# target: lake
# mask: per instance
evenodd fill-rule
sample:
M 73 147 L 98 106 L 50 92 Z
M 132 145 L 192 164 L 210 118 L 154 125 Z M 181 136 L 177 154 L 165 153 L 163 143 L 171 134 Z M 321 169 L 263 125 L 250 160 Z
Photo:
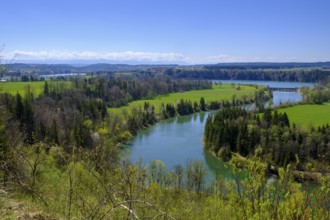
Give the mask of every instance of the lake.
M 127 143 L 131 156 L 132 162 L 136 162 L 141 159 L 146 166 L 151 160 L 162 160 L 168 169 L 172 169 L 177 165 L 182 165 L 184 168 L 188 161 L 196 160 L 203 161 L 206 166 L 206 170 L 208 174 L 208 180 L 214 180 L 217 175 L 221 176 L 225 179 L 232 179 L 231 169 L 225 163 L 206 151 L 204 151 L 203 144 L 203 139 L 204 129 L 207 118 L 211 113 L 205 112 L 186 116 L 180 116 L 170 119 L 162 121 L 153 126 L 141 131 Z M 279 104 L 287 101 L 296 102 L 301 100 L 302 98 L 300 94 L 296 92 L 274 92 L 274 97 L 273 102 Z M 305 83 L 292 83 L 291 87 L 285 87 L 288 88 L 292 88 L 304 86 L 313 86 L 313 84 Z M 238 81 L 241 82 L 245 82 L 244 84 L 250 84 L 257 81 Z M 288 83 L 284 83 L 283 86 L 289 86 Z M 221 81 L 225 84 L 229 81 Z

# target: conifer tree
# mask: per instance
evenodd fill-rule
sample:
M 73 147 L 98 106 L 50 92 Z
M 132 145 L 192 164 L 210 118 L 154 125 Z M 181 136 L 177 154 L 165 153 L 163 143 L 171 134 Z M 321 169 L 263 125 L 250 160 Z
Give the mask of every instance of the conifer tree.
M 200 107 L 201 111 L 206 111 L 205 101 L 204 97 L 201 97 L 200 102 Z

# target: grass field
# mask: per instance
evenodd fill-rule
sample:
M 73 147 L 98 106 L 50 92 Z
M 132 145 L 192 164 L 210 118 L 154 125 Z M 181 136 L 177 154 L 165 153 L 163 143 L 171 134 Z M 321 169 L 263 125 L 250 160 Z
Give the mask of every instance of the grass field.
M 26 91 L 27 87 L 30 86 L 30 88 L 35 97 L 36 97 L 42 93 L 44 89 L 45 82 L 43 81 L 39 81 L 35 82 L 0 82 L 0 93 L 9 93 L 13 95 L 16 95 L 17 92 L 24 96 Z M 48 86 L 54 85 L 58 83 L 62 83 L 67 84 L 72 83 L 68 81 L 51 81 L 47 83 L 50 85 Z
M 297 125 L 302 125 L 305 127 L 316 126 L 320 126 L 326 124 L 330 124 L 330 102 L 328 102 L 321 105 L 298 105 L 296 106 L 279 109 L 277 111 L 282 113 L 286 112 L 289 118 L 290 122 L 290 124 L 294 123 Z
M 0 85 L 0 93 L 4 93 L 6 92 L 15 95 L 17 92 L 24 96 L 25 92 L 25 91 L 28 85 L 30 86 L 32 91 L 35 96 L 37 96 L 42 93 L 44 86 L 45 82 L 43 81 L 40 81 L 36 82 L 1 82 Z
M 237 98 L 241 98 L 243 96 L 251 97 L 256 90 L 253 86 L 240 85 L 241 90 L 237 90 L 237 85 L 233 86 L 228 84 L 222 84 L 220 85 L 213 85 L 212 89 L 202 90 L 197 90 L 189 91 L 178 93 L 172 93 L 154 98 L 155 99 L 132 101 L 128 106 L 124 106 L 119 108 L 109 108 L 109 111 L 115 113 L 119 113 L 125 110 L 130 112 L 132 108 L 143 106 L 146 101 L 150 103 L 151 105 L 155 106 L 157 112 L 160 112 L 161 107 L 162 103 L 166 104 L 167 103 L 175 104 L 177 100 L 183 99 L 192 101 L 192 102 L 196 101 L 199 103 L 201 97 L 205 97 L 204 98 L 206 102 L 214 101 L 227 100 L 231 100 L 234 94 Z

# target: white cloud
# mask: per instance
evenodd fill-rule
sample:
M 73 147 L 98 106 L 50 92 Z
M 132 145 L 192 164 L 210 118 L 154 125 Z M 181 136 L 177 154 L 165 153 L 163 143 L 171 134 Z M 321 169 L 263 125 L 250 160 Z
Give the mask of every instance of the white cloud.
M 77 60 L 84 61 L 94 60 L 118 62 L 123 62 L 134 61 L 138 62 L 169 63 L 184 62 L 188 59 L 186 57 L 180 54 L 174 53 L 164 53 L 142 52 L 127 51 L 125 52 L 102 52 L 84 51 L 80 52 L 74 51 L 29 51 L 17 50 L 6 54 L 6 58 L 15 57 L 15 60 L 26 61 L 72 61 Z
M 205 59 L 210 63 L 222 63 L 239 62 L 253 62 L 260 61 L 259 58 L 243 57 L 236 56 L 224 55 L 219 55 L 215 56 L 210 56 Z

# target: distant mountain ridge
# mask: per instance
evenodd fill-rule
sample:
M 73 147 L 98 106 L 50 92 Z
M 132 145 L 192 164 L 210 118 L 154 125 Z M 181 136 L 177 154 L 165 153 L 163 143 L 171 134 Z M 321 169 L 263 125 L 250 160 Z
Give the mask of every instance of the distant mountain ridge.
M 150 69 L 155 68 L 173 68 L 179 66 L 175 64 L 163 65 L 137 65 L 121 64 L 117 64 L 99 63 L 87 65 L 78 65 L 78 66 L 70 64 L 35 64 L 17 63 L 9 64 L 5 65 L 9 71 L 20 71 L 18 70 L 42 72 L 43 71 L 48 72 L 52 71 L 57 73 L 72 72 L 85 72 L 89 73 L 90 72 L 109 71 L 113 72 L 120 71 L 118 72 L 127 71 L 133 71 Z

